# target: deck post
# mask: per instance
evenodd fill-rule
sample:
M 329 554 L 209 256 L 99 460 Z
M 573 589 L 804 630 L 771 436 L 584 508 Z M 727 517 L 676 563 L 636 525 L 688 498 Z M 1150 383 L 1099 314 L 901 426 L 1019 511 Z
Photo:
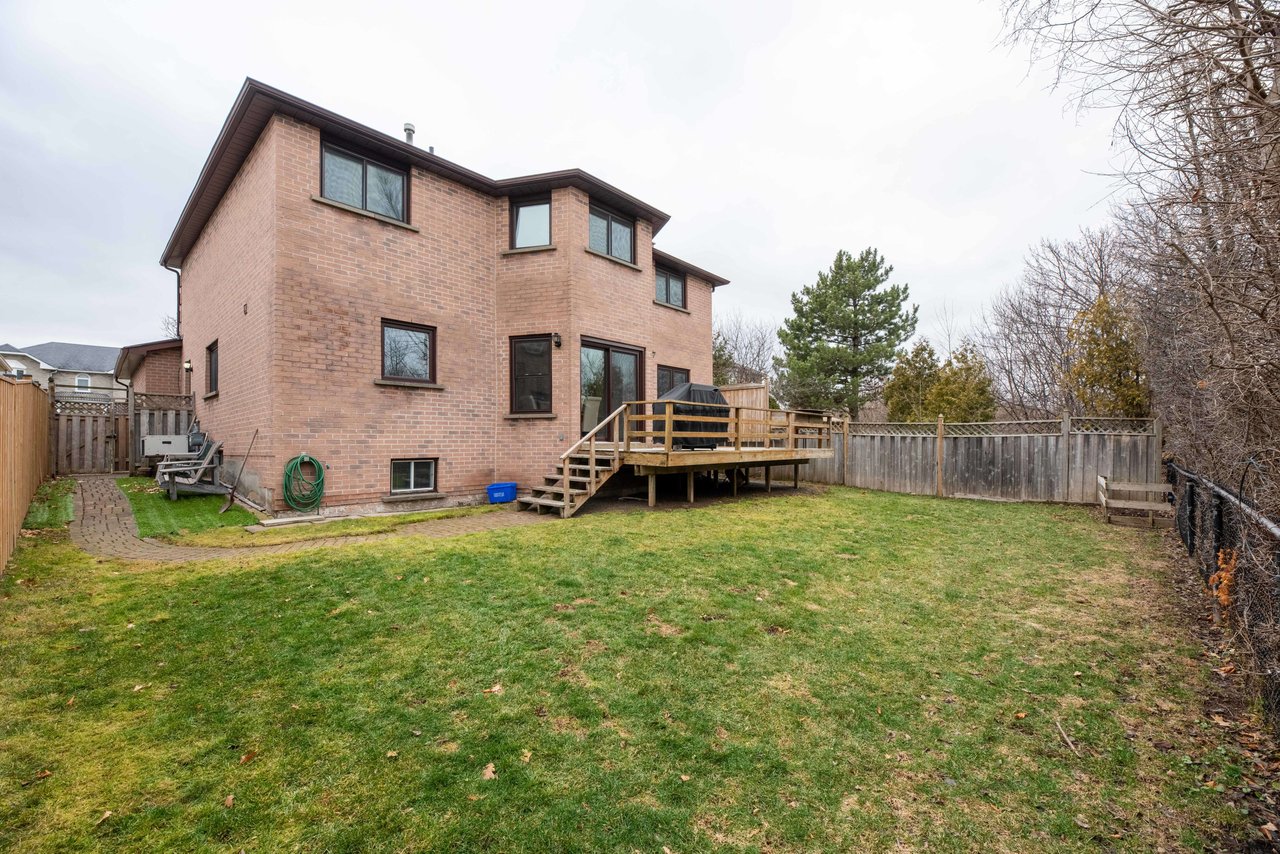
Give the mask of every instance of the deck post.
M 796 413 L 792 410 L 787 410 L 787 441 L 785 447 L 790 450 L 794 450 L 797 446 L 796 427 Z
M 798 489 L 800 480 L 800 465 L 795 463 L 793 469 L 793 488 Z
M 694 503 L 694 472 L 690 470 L 687 474 L 687 501 L 690 505 Z
M 735 450 L 741 450 L 742 444 L 741 415 L 741 407 L 734 407 L 734 423 L 735 445 Z
M 736 499 L 738 492 L 739 469 L 735 467 L 729 470 L 732 487 L 732 494 Z
M 656 474 L 648 474 L 648 507 L 652 508 L 656 506 Z
M 771 478 L 772 466 L 767 464 L 764 468 L 765 474 L 766 492 L 771 494 Z

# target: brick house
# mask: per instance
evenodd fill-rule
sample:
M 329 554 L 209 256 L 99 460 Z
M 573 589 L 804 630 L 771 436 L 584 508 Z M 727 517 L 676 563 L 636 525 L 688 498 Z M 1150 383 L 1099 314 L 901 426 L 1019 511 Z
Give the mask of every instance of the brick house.
M 283 512 L 282 479 L 286 461 L 304 452 L 325 463 L 325 512 L 438 506 L 475 500 L 494 481 L 535 482 L 568 446 L 625 400 L 650 399 L 681 381 L 712 382 L 712 291 L 728 281 L 654 248 L 653 237 L 669 220 L 660 210 L 576 168 L 496 181 L 264 84 L 246 80 L 163 253 L 162 263 L 177 273 L 182 359 L 189 361 L 195 410 L 203 429 L 223 441 L 232 474 L 255 429 L 260 431 L 241 483 L 251 499 Z
M 183 368 L 182 341 L 175 338 L 124 346 L 119 352 L 115 367 L 115 375 L 118 380 L 128 381 L 135 393 L 153 395 L 182 396 L 190 393 L 185 372 Z

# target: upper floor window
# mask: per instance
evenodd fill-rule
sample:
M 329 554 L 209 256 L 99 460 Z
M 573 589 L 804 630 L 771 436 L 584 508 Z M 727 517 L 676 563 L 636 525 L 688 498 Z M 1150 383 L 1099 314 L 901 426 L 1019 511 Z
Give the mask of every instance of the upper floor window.
M 681 308 L 686 308 L 685 293 L 685 281 L 683 275 L 660 269 L 656 273 L 656 301 L 665 304 Z
M 548 198 L 515 201 L 511 202 L 511 249 L 547 246 L 551 245 L 551 202 Z
M 385 319 L 382 322 L 382 335 L 383 379 L 404 380 L 435 383 L 435 328 Z
M 216 340 L 206 347 L 206 393 L 211 394 L 216 393 L 219 388 L 219 354 L 218 341 Z
M 322 195 L 328 199 L 402 221 L 407 221 L 405 213 L 406 176 L 403 172 L 325 143 L 322 148 L 322 166 L 321 173 Z
M 657 389 L 659 397 L 677 386 L 690 382 L 690 373 L 688 369 L 676 368 L 659 365 L 657 377 L 658 382 Z
M 90 391 L 90 377 L 85 374 L 78 374 L 75 380 L 75 390 L 79 393 L 86 393 Z
M 552 390 L 551 367 L 552 339 L 550 335 L 511 337 L 510 369 L 511 373 L 511 413 L 550 413 L 552 409 Z
M 635 222 L 593 205 L 590 209 L 589 247 L 594 251 L 608 255 L 628 263 L 634 263 L 634 240 Z

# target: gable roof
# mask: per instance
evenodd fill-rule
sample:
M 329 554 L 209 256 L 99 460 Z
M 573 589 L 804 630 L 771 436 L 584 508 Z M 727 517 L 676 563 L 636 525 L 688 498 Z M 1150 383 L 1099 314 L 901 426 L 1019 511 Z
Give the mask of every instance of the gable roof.
M 0 344 L 0 352 L 19 352 L 16 348 L 9 344 Z
M 114 364 L 114 373 L 118 379 L 130 379 L 144 359 L 149 353 L 170 349 L 180 349 L 182 345 L 182 338 L 171 338 L 132 345 L 127 345 L 118 351 L 118 356 Z
M 347 141 L 377 155 L 424 169 L 494 197 L 545 192 L 562 187 L 576 187 L 625 214 L 651 221 L 654 235 L 669 221 L 669 215 L 578 168 L 499 180 L 495 180 L 458 165 L 407 142 L 358 123 L 251 78 L 247 78 L 221 130 L 163 252 L 161 265 L 179 268 L 273 115 L 279 112 L 320 129 L 324 137 Z
M 47 342 L 15 351 L 30 355 L 58 370 L 112 373 L 119 352 L 118 348 L 63 342 Z

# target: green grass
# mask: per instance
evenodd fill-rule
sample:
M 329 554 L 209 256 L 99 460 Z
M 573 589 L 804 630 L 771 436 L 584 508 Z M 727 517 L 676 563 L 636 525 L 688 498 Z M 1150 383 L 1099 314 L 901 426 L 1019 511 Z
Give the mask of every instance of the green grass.
M 1204 780 L 1233 781 L 1241 773 L 1225 735 L 1196 735 L 1207 668 L 1175 609 L 1153 536 L 1099 525 L 1080 509 L 940 500 L 835 489 L 823 495 L 776 497 L 683 511 L 600 514 L 448 540 L 407 538 L 292 555 L 167 567 L 95 560 L 73 549 L 62 531 L 24 539 L 0 593 L 0 850 L 603 851 L 839 851 L 929 847 L 932 851 L 1209 847 L 1243 821 Z
M 170 501 L 165 491 L 150 478 L 121 478 L 118 483 L 130 502 L 138 528 L 140 537 L 147 538 L 188 532 L 193 533 L 217 528 L 250 525 L 258 521 L 257 516 L 238 505 L 234 505 L 224 513 L 218 513 L 226 501 L 225 496 L 211 495 L 179 495 L 178 501 Z
M 209 529 L 195 533 L 186 533 L 159 537 L 164 541 L 183 545 L 217 547 L 235 547 L 272 545 L 324 538 L 368 535 L 390 532 L 415 523 L 484 514 L 502 509 L 500 505 L 482 506 L 399 514 L 388 516 L 354 518 L 314 524 L 300 524 L 249 533 L 242 527 Z
M 75 479 L 67 477 L 47 481 L 40 486 L 32 500 L 23 523 L 23 528 L 33 530 L 62 528 L 72 520 L 74 511 L 74 495 L 76 483 Z

